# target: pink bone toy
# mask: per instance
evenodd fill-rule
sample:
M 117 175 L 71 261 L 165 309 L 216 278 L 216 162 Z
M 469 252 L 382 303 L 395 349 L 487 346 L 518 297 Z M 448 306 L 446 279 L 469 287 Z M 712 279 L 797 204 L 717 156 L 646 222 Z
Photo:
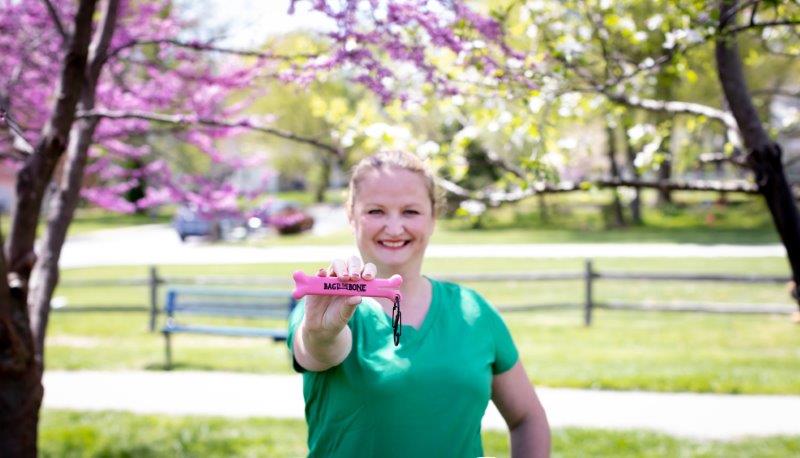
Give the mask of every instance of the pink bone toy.
M 295 288 L 292 294 L 294 299 L 299 299 L 307 295 L 352 296 L 384 297 L 394 300 L 401 298 L 401 294 L 399 288 L 402 283 L 402 277 L 396 274 L 387 279 L 375 279 L 368 281 L 342 282 L 335 277 L 308 276 L 301 271 L 297 271 L 292 275 L 295 282 Z

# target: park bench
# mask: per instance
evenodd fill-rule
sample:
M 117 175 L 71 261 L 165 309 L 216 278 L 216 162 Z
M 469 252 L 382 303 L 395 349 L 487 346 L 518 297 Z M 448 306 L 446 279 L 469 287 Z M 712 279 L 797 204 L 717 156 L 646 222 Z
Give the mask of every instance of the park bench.
M 171 338 L 172 334 L 184 333 L 240 337 L 261 337 L 270 338 L 276 341 L 285 341 L 287 337 L 286 326 L 279 329 L 263 327 L 263 320 L 273 318 L 286 319 L 298 302 L 291 297 L 291 292 L 256 290 L 240 290 L 185 287 L 177 288 L 173 287 L 166 291 L 166 323 L 161 330 L 165 338 L 166 369 L 172 369 L 172 347 Z M 224 318 L 242 318 L 255 321 L 244 325 L 232 325 L 212 323 L 199 323 L 197 316 Z

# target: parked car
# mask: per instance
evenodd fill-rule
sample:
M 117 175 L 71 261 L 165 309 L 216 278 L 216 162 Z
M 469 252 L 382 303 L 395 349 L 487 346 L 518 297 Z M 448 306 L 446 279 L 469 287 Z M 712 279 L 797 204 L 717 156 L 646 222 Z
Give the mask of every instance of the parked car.
M 218 220 L 209 216 L 202 215 L 200 212 L 184 206 L 178 209 L 173 220 L 173 224 L 181 240 L 185 241 L 188 236 L 199 236 L 208 237 L 214 240 L 219 240 L 222 235 L 221 224 Z
M 279 234 L 291 234 L 303 232 L 311 229 L 314 224 L 314 218 L 297 203 L 294 202 L 272 199 L 252 212 L 252 216 L 251 220 L 248 224 L 251 228 L 255 225 L 263 227 L 273 227 Z M 259 222 L 252 221 L 252 218 L 256 218 Z

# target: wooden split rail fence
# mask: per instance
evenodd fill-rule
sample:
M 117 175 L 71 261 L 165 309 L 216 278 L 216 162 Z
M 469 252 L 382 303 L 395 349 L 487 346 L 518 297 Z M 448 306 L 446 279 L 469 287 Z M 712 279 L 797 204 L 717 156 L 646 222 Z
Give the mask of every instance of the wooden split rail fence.
M 592 260 L 586 259 L 582 272 L 503 273 L 493 274 L 453 274 L 431 275 L 439 279 L 464 283 L 529 282 L 556 281 L 581 281 L 583 285 L 583 303 L 516 305 L 496 304 L 501 311 L 509 312 L 568 308 L 582 308 L 584 325 L 590 326 L 592 322 L 595 309 L 715 313 L 761 314 L 791 314 L 797 308 L 787 300 L 786 304 L 677 303 L 630 303 L 615 301 L 597 301 L 594 292 L 597 281 L 609 281 L 694 282 L 769 284 L 784 285 L 790 280 L 783 276 L 692 273 L 658 273 L 606 272 L 595 270 Z M 160 296 L 165 285 L 192 285 L 238 287 L 251 289 L 255 286 L 278 289 L 290 288 L 290 277 L 238 276 L 161 276 L 156 267 L 150 267 L 147 278 L 121 279 L 72 280 L 61 282 L 64 287 L 125 287 L 144 286 L 148 288 L 149 302 L 148 306 L 72 306 L 53 309 L 57 312 L 107 311 L 120 312 L 149 312 L 149 330 L 155 331 L 158 317 L 163 311 Z

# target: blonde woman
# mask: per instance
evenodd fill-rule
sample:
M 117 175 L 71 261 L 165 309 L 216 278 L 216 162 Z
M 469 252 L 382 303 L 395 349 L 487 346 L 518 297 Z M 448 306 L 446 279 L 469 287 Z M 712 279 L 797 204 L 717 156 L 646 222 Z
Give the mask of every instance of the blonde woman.
M 489 400 L 493 400 L 510 429 L 513 457 L 547 457 L 550 449 L 550 431 L 544 411 L 520 361 L 513 340 L 499 313 L 472 289 L 422 276 L 421 269 L 427 245 L 435 227 L 436 195 L 433 176 L 415 155 L 397 151 L 380 153 L 363 160 L 354 168 L 350 183 L 347 210 L 361 256 L 345 260 L 334 260 L 328 268 L 319 269 L 318 276 L 335 276 L 341 281 L 373 280 L 399 274 L 403 277 L 401 340 L 396 347 L 392 337 L 392 301 L 384 298 L 309 296 L 295 310 L 290 320 L 289 343 L 297 370 L 303 372 L 310 457 L 474 457 L 483 455 L 480 432 L 481 420 Z

